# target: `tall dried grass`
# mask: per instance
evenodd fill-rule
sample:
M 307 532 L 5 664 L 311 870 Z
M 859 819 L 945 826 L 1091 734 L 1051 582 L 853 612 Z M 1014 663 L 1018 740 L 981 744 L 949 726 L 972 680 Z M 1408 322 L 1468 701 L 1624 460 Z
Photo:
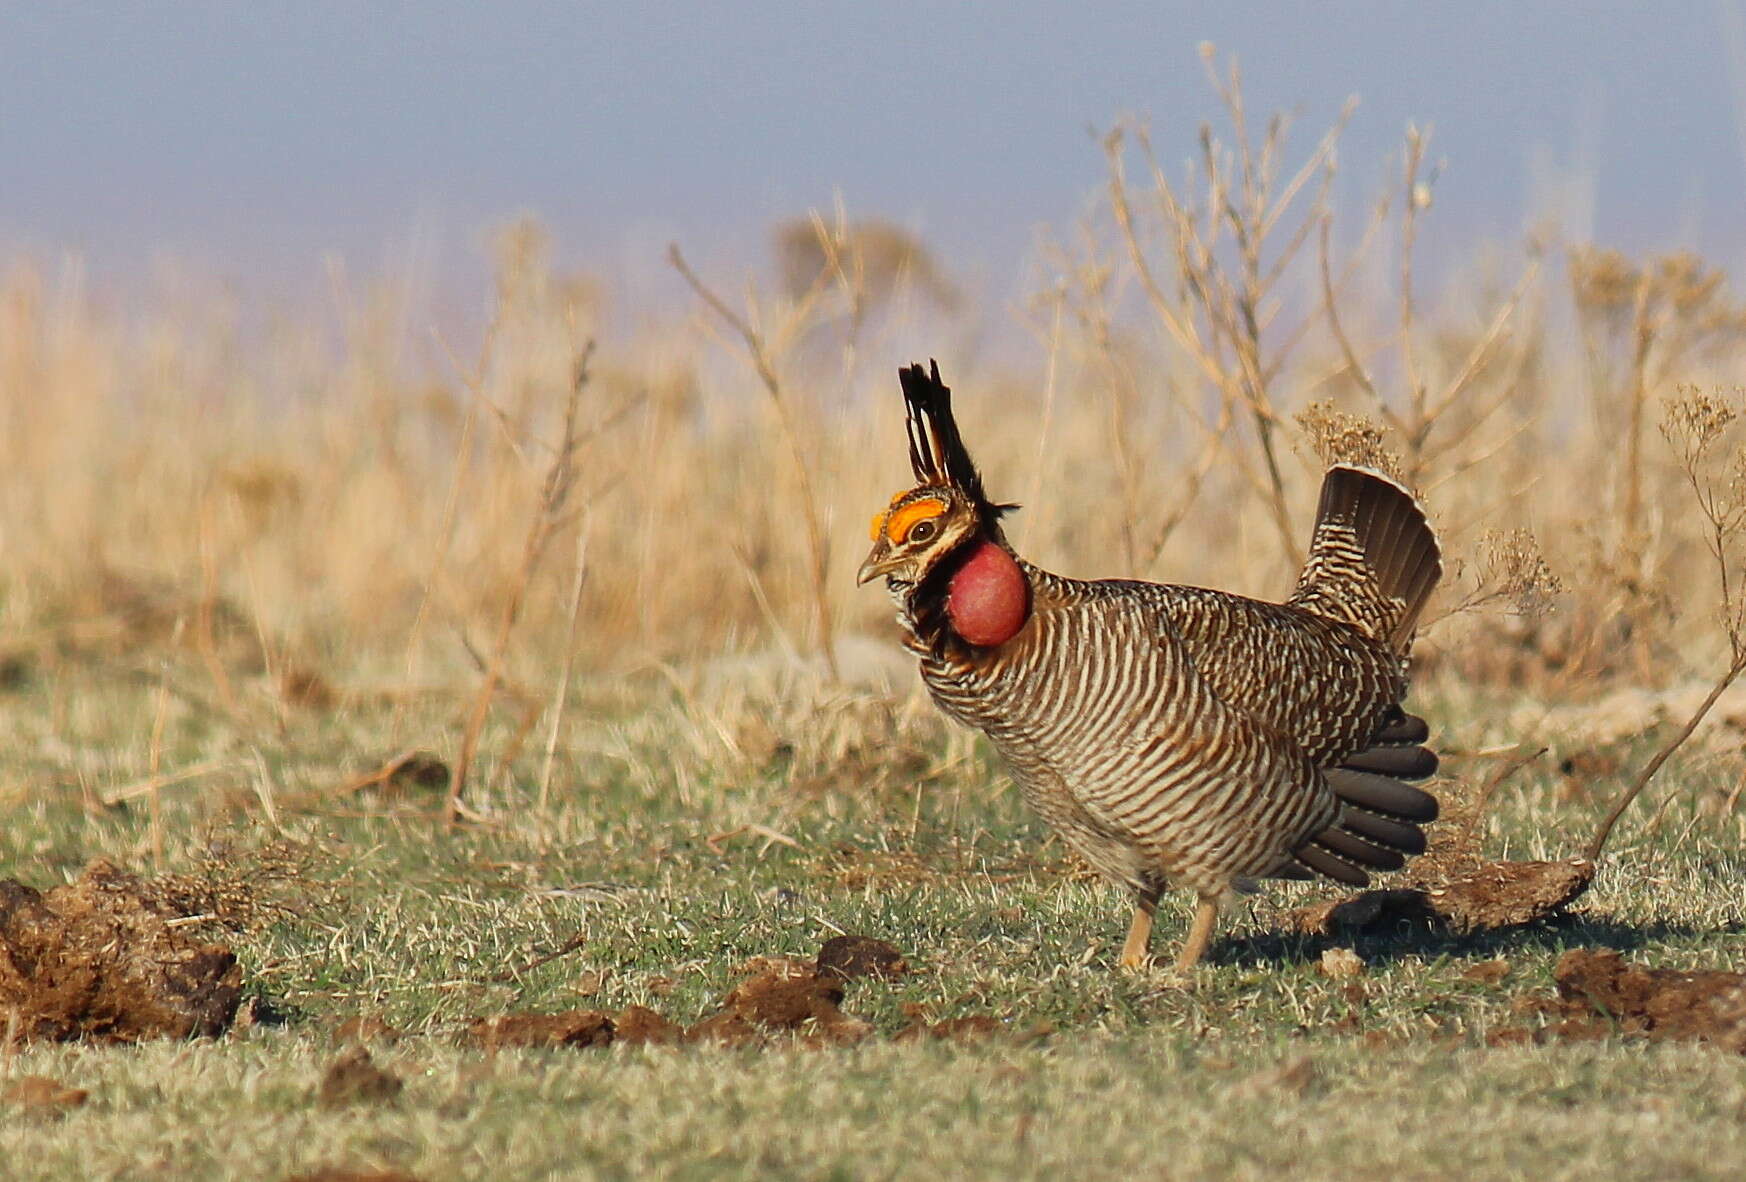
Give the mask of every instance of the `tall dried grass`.
M 556 269 L 540 228 L 521 222 L 499 236 L 494 314 L 468 363 L 415 329 L 392 275 L 369 293 L 254 329 L 254 311 L 219 299 L 203 309 L 118 306 L 91 286 L 79 261 L 12 260 L 0 279 L 0 648 L 71 647 L 156 671 L 160 646 L 180 646 L 209 671 L 220 703 L 237 697 L 231 678 L 261 676 L 282 698 L 441 684 L 472 692 L 480 667 L 540 698 L 565 668 L 621 670 L 773 648 L 832 665 L 836 637 L 885 628 L 884 596 L 853 587 L 866 518 L 906 477 L 891 362 L 935 355 L 959 393 L 963 425 L 998 494 L 1026 501 L 1015 533 L 1035 560 L 1070 573 L 1168 578 L 1272 595 L 1288 588 L 1323 459 L 1350 455 L 1393 467 L 1426 494 L 1453 560 L 1445 609 L 1517 603 L 1537 610 L 1510 623 L 1457 610 L 1431 629 L 1429 654 L 1465 675 L 1571 695 L 1614 676 L 1665 681 L 1731 650 L 1703 587 L 1713 562 L 1678 459 L 1647 427 L 1680 385 L 1717 388 L 1742 371 L 1746 318 L 1715 267 L 1682 253 L 1636 261 L 1588 244 L 1534 243 L 1513 275 L 1420 291 L 1412 254 L 1434 225 L 1426 134 L 1410 133 L 1395 186 L 1340 234 L 1334 151 L 1347 114 L 1296 155 L 1288 119 L 1252 133 L 1235 69 L 1213 73 L 1224 120 L 1201 131 L 1192 168 L 1173 176 L 1135 125 L 1108 138 L 1107 200 L 1047 251 L 1050 276 L 1020 316 L 1037 345 L 1000 364 L 953 353 L 985 328 L 936 255 L 887 224 L 816 215 L 780 228 L 774 279 L 763 288 L 685 269 L 702 299 L 680 318 L 612 306 L 603 284 Z M 553 439 L 572 440 L 570 510 L 549 513 Z M 539 521 L 541 552 L 586 555 L 586 568 L 527 562 L 530 522 Z M 586 340 L 598 340 L 590 381 L 571 409 L 576 360 Z M 1562 300 L 1582 329 L 1573 341 L 1552 330 Z

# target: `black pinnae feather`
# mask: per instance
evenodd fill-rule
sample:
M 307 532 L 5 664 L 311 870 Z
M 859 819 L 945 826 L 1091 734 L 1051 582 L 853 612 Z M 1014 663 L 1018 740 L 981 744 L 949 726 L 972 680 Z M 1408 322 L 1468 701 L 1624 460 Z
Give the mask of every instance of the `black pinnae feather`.
M 928 438 L 927 409 L 927 375 L 918 364 L 898 370 L 906 404 L 906 426 L 912 469 L 917 482 L 927 483 L 939 480 L 941 476 L 935 464 L 933 450 Z
M 949 409 L 949 391 L 930 381 L 930 376 L 918 363 L 898 370 L 907 409 L 906 425 L 908 433 L 912 466 L 916 479 L 923 483 L 944 481 L 945 477 L 938 464 L 936 443 L 929 432 L 935 421 L 936 405 L 943 393 Z
M 929 371 L 917 364 L 900 369 L 899 374 L 908 413 L 907 422 L 912 466 L 920 482 L 945 482 L 959 489 L 990 520 L 1017 505 L 992 505 L 986 497 L 981 478 L 962 440 L 951 408 L 951 390 L 941 381 L 936 361 L 931 361 Z

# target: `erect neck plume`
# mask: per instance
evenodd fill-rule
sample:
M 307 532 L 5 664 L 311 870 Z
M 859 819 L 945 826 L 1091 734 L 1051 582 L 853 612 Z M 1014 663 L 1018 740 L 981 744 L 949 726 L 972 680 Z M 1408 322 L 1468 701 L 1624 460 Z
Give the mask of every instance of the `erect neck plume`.
M 1028 619 L 1031 608 L 1030 588 L 1024 573 L 1010 553 L 994 542 L 983 541 L 975 545 L 970 555 L 951 577 L 946 598 L 947 617 L 952 631 L 969 644 L 981 647 L 997 646 L 1011 639 L 1020 631 Z

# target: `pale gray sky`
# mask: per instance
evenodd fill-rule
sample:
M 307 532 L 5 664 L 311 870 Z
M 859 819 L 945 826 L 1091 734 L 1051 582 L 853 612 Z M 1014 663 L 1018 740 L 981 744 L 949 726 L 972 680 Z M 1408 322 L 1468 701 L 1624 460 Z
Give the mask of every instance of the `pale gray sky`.
M 843 195 L 852 211 L 896 218 L 925 233 L 949 259 L 1002 286 L 1018 273 L 1039 225 L 1064 226 L 1101 177 L 1101 157 L 1087 133 L 1131 112 L 1149 115 L 1158 144 L 1183 157 L 1213 106 L 1193 47 L 1204 39 L 1240 56 L 1254 109 L 1299 108 L 1306 138 L 1353 93 L 1363 99 L 1342 154 L 1357 196 L 1375 182 L 1409 119 L 1435 125 L 1434 153 L 1449 163 L 1438 190 L 1434 239 L 1464 250 L 1482 237 L 1509 239 L 1556 193 L 1599 240 L 1637 248 L 1695 244 L 1739 272 L 1746 245 L 1746 139 L 1741 130 L 1741 3 L 1166 3 L 719 3 L 0 4 L 0 250 L 81 248 L 95 272 L 127 273 L 158 252 L 180 255 L 235 279 L 316 271 L 320 251 L 336 247 L 368 268 L 417 237 L 441 267 L 468 267 L 485 225 L 524 209 L 547 218 L 567 260 L 616 272 L 657 271 L 666 240 L 680 237 L 700 256 L 756 262 L 768 222 Z

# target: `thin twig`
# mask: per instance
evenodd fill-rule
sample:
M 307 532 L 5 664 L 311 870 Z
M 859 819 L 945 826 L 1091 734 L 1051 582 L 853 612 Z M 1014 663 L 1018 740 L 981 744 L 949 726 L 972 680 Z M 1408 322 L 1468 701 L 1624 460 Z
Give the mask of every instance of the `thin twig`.
M 1722 695 L 1746 669 L 1746 650 L 1736 655 L 1728 668 L 1674 737 L 1658 750 L 1605 817 L 1585 851 L 1585 856 L 1593 862 L 1598 859 L 1617 821 L 1674 752 L 1688 740 Z
M 453 469 L 435 542 L 421 586 L 418 604 L 406 641 L 404 652 L 405 675 L 410 682 L 416 679 L 419 648 L 435 591 L 443 572 L 455 532 L 462 492 L 469 472 L 477 411 L 484 399 L 476 397 L 468 401 L 455 448 Z M 487 329 L 476 376 L 463 378 L 470 389 L 477 389 L 482 381 L 487 359 L 493 347 L 499 323 L 495 318 Z M 403 700 L 396 703 L 389 726 L 391 744 L 397 741 L 407 704 Z
M 552 704 L 552 722 L 548 737 L 539 781 L 538 807 L 543 816 L 548 808 L 550 787 L 556 752 L 561 736 L 574 664 L 575 638 L 583 592 L 588 573 L 587 556 L 588 529 L 585 521 L 578 525 L 576 549 L 564 646 L 562 670 Z
M 534 970 L 586 946 L 588 941 L 585 933 L 579 930 L 557 948 L 549 952 L 538 954 L 519 966 L 490 975 L 485 980 L 496 983 L 515 981 Z
M 818 636 L 817 646 L 832 680 L 841 680 L 835 651 L 833 618 L 828 589 L 829 545 L 820 517 L 810 468 L 794 428 L 789 407 L 764 337 L 747 319 L 736 313 L 708 287 L 688 264 L 676 242 L 669 247 L 669 261 L 691 289 L 720 320 L 739 335 L 773 407 L 797 476 L 811 568 L 810 578 Z
M 479 739 L 504 674 L 509 644 L 531 581 L 558 519 L 562 517 L 576 478 L 577 417 L 581 394 L 588 382 L 593 343 L 589 341 L 577 358 L 567 398 L 560 440 L 541 486 L 541 494 L 524 542 L 522 559 L 500 616 L 494 646 L 486 662 L 484 677 L 464 724 L 460 751 L 453 765 L 444 809 L 447 823 L 452 829 L 462 818 L 460 800 L 475 758 Z

